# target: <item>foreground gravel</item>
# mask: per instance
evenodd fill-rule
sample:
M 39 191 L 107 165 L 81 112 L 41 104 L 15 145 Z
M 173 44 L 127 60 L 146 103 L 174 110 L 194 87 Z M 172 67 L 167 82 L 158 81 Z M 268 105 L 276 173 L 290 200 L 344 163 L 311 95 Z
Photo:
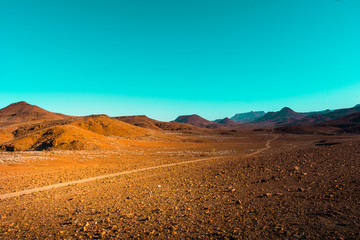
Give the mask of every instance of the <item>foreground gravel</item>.
M 166 238 L 179 239 L 189 238 L 210 239 L 360 239 L 360 211 L 358 202 L 360 201 L 359 175 L 360 167 L 360 141 L 350 141 L 330 146 L 324 145 L 282 151 L 271 149 L 252 156 L 246 157 L 240 155 L 226 156 L 222 158 L 165 168 L 161 168 L 47 191 L 1 200 L 0 205 L 0 239 L 99 239 L 132 238 L 138 239 L 151 238 L 162 239 Z

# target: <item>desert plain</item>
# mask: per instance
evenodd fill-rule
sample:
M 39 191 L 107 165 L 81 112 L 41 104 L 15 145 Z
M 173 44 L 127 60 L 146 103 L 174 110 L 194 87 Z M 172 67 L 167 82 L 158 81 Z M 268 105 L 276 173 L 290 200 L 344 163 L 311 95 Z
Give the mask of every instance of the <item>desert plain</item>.
M 360 239 L 360 174 L 360 136 L 355 133 L 329 134 L 309 133 L 293 134 L 268 128 L 252 129 L 208 129 L 182 125 L 168 126 L 156 129 L 146 126 L 140 127 L 101 115 L 82 118 L 64 118 L 41 121 L 30 121 L 25 124 L 11 125 L 5 124 L 1 127 L 2 147 L 0 154 L 0 239 L 203 239 Z

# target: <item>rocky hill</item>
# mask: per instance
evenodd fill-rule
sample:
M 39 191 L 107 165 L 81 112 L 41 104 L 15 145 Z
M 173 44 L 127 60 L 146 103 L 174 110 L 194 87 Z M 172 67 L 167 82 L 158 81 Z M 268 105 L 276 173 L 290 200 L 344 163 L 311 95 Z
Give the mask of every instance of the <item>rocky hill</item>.
M 8 125 L 16 123 L 21 123 L 29 121 L 34 121 L 34 120 L 38 121 L 43 120 L 57 120 L 71 117 L 66 115 L 58 113 L 54 113 L 41 108 L 35 105 L 31 105 L 23 101 L 21 102 L 14 103 L 4 108 L 0 109 L 0 125 Z

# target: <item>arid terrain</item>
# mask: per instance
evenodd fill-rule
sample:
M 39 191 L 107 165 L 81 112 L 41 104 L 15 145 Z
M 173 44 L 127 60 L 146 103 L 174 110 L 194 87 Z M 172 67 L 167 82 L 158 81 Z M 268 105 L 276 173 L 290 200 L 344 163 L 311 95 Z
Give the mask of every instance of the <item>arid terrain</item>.
M 350 132 L 339 132 L 339 121 L 318 128 L 327 128 L 329 132 L 290 134 L 287 128 L 273 129 L 215 129 L 201 128 L 181 123 L 156 121 L 144 116 L 122 118 L 124 122 L 104 115 L 77 117 L 55 114 L 45 114 L 46 121 L 37 119 L 33 112 L 24 125 L 17 116 L 12 123 L 8 119 L 0 129 L 0 226 L 0 239 L 142 239 L 147 238 L 168 239 L 360 239 L 360 231 L 360 135 Z M 22 102 L 21 106 L 27 109 L 27 105 Z M 16 114 L 11 107 L 11 115 Z
M 190 239 L 261 240 L 360 240 L 360 0 L 233 0 L 227 1 L 209 0 L 0 0 L 0 240 L 157 239 L 186 240 Z

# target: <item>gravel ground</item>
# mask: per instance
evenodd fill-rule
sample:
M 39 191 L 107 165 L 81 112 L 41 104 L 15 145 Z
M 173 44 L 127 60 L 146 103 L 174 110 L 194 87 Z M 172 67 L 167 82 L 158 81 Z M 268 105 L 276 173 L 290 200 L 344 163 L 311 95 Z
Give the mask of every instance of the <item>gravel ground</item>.
M 242 150 L 233 142 L 212 143 L 211 147 L 228 150 L 232 153 L 216 159 L 171 167 L 157 169 L 50 190 L 2 200 L 0 202 L 0 239 L 112 239 L 117 238 L 198 239 L 360 239 L 360 211 L 358 202 L 360 201 L 360 141 L 353 137 L 349 140 L 333 144 L 318 144 L 320 139 L 304 136 L 303 142 L 300 135 L 295 138 L 290 135 L 280 137 L 271 144 L 271 148 L 252 156 L 245 157 Z M 45 184 L 43 178 L 49 178 L 49 174 L 31 176 L 31 169 L 21 168 L 17 173 L 24 174 L 30 178 L 39 177 L 41 184 L 35 183 L 29 187 Z M 56 169 L 54 177 L 69 170 L 73 172 L 78 168 L 61 167 Z M 165 156 L 156 148 L 149 159 L 153 159 L 152 164 L 157 164 L 155 158 Z M 93 165 L 88 165 L 78 176 L 89 176 Z M 25 188 L 22 182 L 20 187 L 3 186 L 3 192 Z M 191 149 L 196 153 L 210 149 L 209 145 Z M 106 169 L 121 169 L 115 164 L 107 164 Z M 266 141 L 260 141 L 253 148 L 265 147 Z M 11 176 L 7 176 L 6 183 L 10 184 Z M 328 143 L 330 137 L 319 143 Z M 49 172 L 55 169 L 49 164 Z M 271 136 L 264 136 L 264 140 L 268 140 Z M 15 186 L 18 179 L 13 176 Z M 142 165 L 128 165 L 134 168 Z M 180 151 L 174 147 L 173 152 Z M 178 161 L 185 159 L 179 156 Z

